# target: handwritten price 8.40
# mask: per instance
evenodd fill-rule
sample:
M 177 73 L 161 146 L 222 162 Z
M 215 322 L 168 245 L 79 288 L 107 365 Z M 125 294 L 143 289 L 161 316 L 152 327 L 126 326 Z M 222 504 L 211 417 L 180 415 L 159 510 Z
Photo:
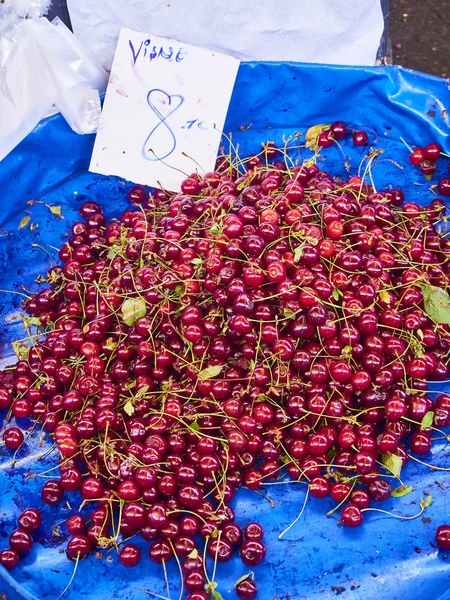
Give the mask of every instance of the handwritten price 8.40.
M 158 121 L 148 135 L 142 147 L 142 155 L 146 160 L 155 161 L 161 161 L 166 159 L 175 151 L 177 144 L 177 140 L 175 132 L 169 120 L 184 103 L 184 96 L 177 94 L 169 94 L 164 90 L 155 88 L 149 91 L 147 98 L 147 103 L 149 107 L 156 116 Z M 190 130 L 196 128 L 200 130 L 209 130 L 204 121 L 197 119 L 193 119 L 185 122 L 180 129 Z

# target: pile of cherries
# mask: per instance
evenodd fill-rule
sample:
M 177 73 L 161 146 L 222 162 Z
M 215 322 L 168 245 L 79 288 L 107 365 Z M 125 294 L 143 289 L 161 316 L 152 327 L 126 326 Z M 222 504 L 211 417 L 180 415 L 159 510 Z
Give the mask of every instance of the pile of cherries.
M 421 172 L 428 177 L 432 177 L 436 171 L 436 163 L 442 154 L 442 147 L 437 143 L 433 142 L 423 148 L 419 147 L 412 151 L 409 157 L 410 162 L 414 165 L 420 167 Z M 442 177 L 437 184 L 437 193 L 443 196 L 450 196 L 450 177 Z M 450 162 L 447 167 L 450 174 Z
M 449 326 L 435 321 L 424 309 L 424 289 L 430 286 L 449 289 L 450 242 L 436 230 L 446 205 L 435 196 L 427 206 L 405 201 L 400 189 L 375 190 L 357 176 L 339 182 L 312 162 L 290 168 L 276 148 L 268 143 L 260 155 L 249 157 L 239 169 L 222 157 L 215 172 L 188 177 L 177 194 L 131 188 L 132 208 L 108 223 L 99 204 L 87 199 L 79 210 L 84 220 L 73 224 L 70 238 L 58 252 L 62 264 L 48 271 L 48 286 L 26 302 L 26 311 L 38 319 L 46 334 L 3 377 L 0 389 L 0 406 L 18 419 L 32 419 L 54 438 L 59 458 L 59 474 L 42 486 L 42 501 L 56 506 L 75 492 L 81 495 L 83 507 L 64 524 L 70 535 L 66 551 L 70 559 L 82 559 L 95 549 L 117 547 L 121 564 L 132 567 L 141 560 L 141 549 L 128 540 L 138 535 L 149 543 L 149 558 L 160 565 L 178 556 L 189 600 L 219 598 L 207 574 L 206 561 L 226 562 L 237 550 L 244 564 L 254 568 L 267 555 L 261 526 L 253 522 L 241 530 L 230 503 L 238 487 L 259 490 L 265 483 L 287 478 L 304 482 L 313 498 L 329 497 L 342 506 L 340 524 L 357 527 L 371 503 L 390 499 L 393 476 L 389 460 L 397 456 L 406 465 L 410 454 L 423 455 L 430 451 L 432 431 L 450 425 L 450 395 L 440 394 L 434 402 L 426 393 L 428 381 L 448 378 Z M 40 513 L 32 508 L 21 515 L 18 530 L 11 534 L 10 548 L 0 553 L 0 563 L 11 569 L 32 544 L 31 534 L 40 524 Z M 21 430 L 12 426 L 4 431 L 5 446 L 16 452 L 25 441 Z M 258 588 L 250 575 L 235 587 L 240 599 L 254 599 Z M 332 128 L 345 136 L 345 125 L 337 123 Z

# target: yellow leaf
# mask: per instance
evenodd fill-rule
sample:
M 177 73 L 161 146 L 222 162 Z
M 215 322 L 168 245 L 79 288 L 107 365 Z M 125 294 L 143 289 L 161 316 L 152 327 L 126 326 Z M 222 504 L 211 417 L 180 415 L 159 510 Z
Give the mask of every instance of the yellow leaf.
M 135 410 L 131 400 L 128 400 L 124 406 L 124 411 L 128 416 L 132 416 L 134 414 Z
M 63 218 L 61 208 L 61 206 L 57 206 L 51 205 L 46 204 L 46 206 L 50 211 L 53 215 Z
M 391 299 L 389 293 L 385 290 L 381 290 L 379 294 L 380 298 L 385 304 L 390 305 L 390 301 Z
M 197 559 L 198 555 L 198 551 L 195 547 L 188 555 L 188 558 L 193 559 Z
M 18 227 L 19 230 L 27 226 L 30 221 L 30 216 L 26 216 L 21 219 L 21 220 Z
M 223 368 L 223 365 L 214 365 L 201 370 L 198 374 L 198 379 L 201 380 L 205 380 L 213 378 L 220 374 Z
M 128 326 L 132 326 L 141 317 L 145 316 L 146 312 L 146 303 L 144 299 L 140 297 L 135 298 L 129 298 L 124 301 L 121 308 L 122 312 L 123 320 Z
M 330 124 L 319 124 L 309 128 L 306 133 L 306 142 L 305 146 L 310 149 L 314 151 L 318 149 L 317 141 L 319 134 L 330 129 Z

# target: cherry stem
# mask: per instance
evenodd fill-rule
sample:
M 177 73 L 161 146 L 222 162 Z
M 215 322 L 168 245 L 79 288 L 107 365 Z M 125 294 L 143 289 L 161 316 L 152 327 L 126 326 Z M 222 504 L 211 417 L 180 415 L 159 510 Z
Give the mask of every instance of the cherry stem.
M 421 507 L 421 508 L 420 512 L 415 515 L 409 516 L 407 516 L 397 515 L 388 511 L 382 510 L 384 509 L 372 508 L 367 508 L 361 509 L 361 512 L 365 512 L 370 511 L 383 513 L 389 516 L 403 520 L 412 520 L 417 518 L 421 516 L 425 510 L 425 507 Z
M 433 465 L 431 465 L 425 462 L 418 459 L 410 454 L 408 454 L 409 458 L 429 468 L 433 471 L 435 470 L 444 471 L 450 471 L 450 468 L 441 467 Z
M 70 579 L 68 583 L 61 593 L 58 597 L 58 600 L 63 597 L 66 592 L 67 592 L 73 581 L 76 574 L 80 557 L 80 552 L 78 552 L 76 560 L 75 559 L 75 564 L 73 572 Z
M 299 514 L 293 522 L 277 537 L 280 541 L 284 535 L 294 526 L 301 517 L 305 509 L 307 500 L 309 496 L 309 487 L 306 492 L 304 502 L 301 510 Z

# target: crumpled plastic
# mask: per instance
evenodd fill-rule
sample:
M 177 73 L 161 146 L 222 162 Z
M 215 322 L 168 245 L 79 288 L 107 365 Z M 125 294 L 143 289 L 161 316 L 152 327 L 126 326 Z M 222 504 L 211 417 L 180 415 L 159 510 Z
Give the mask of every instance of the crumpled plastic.
M 36 0 L 20 5 L 15 12 L 11 10 L 0 14 L 0 161 L 34 129 L 41 119 L 49 114 L 53 107 L 61 113 L 74 131 L 81 134 L 92 133 L 96 131 L 101 111 L 99 94 L 106 89 L 108 74 L 83 45 L 58 18 L 51 23 L 41 16 L 43 9 L 43 2 Z
M 146 33 L 174 39 L 232 55 L 243 61 L 296 61 L 353 65 L 374 65 L 384 26 L 382 9 L 380 0 L 287 0 L 275 3 L 271 0 L 251 0 L 247 3 L 240 0 L 129 0 L 125 3 L 121 0 L 66 0 L 74 32 L 108 70 L 111 66 L 120 28 L 125 27 Z
M 255 520 L 263 524 L 268 551 L 265 561 L 253 570 L 259 589 L 257 600 L 396 600 L 450 600 L 448 553 L 438 551 L 433 542 L 437 526 L 450 520 L 450 472 L 430 469 L 411 460 L 402 471 L 402 481 L 415 489 L 403 498 L 392 498 L 378 507 L 404 515 L 415 515 L 426 490 L 433 498 L 423 517 L 404 521 L 378 513 L 365 513 L 364 526 L 351 530 L 337 525 L 338 513 L 327 518 L 325 513 L 336 505 L 328 499 L 309 499 L 304 514 L 280 542 L 277 536 L 298 516 L 305 497 L 305 485 L 295 484 L 269 486 L 263 489 L 275 505 L 247 490 L 239 490 L 232 502 L 239 526 Z M 423 203 L 435 198 L 430 186 L 446 172 L 446 160 L 439 160 L 437 176 L 430 183 L 409 162 L 406 144 L 413 146 L 438 141 L 450 155 L 450 86 L 446 80 L 398 68 L 359 68 L 271 63 L 241 63 L 224 130 L 231 135 L 241 157 L 261 150 L 261 141 L 272 140 L 282 147 L 283 140 L 316 124 L 343 119 L 350 127 L 367 131 L 371 144 L 378 139 L 376 147 L 384 149 L 371 172 L 379 190 L 390 184 L 405 189 L 407 200 Z M 87 171 L 94 141 L 92 137 L 75 135 L 59 115 L 43 121 L 0 165 L 0 287 L 16 293 L 0 293 L 0 357 L 5 365 L 12 357 L 11 341 L 24 337 L 20 319 L 15 320 L 24 294 L 37 289 L 36 277 L 58 262 L 57 252 L 72 224 L 79 219 L 78 209 L 87 196 L 102 204 L 107 218 L 116 217 L 129 205 L 127 194 L 131 184 L 117 177 L 106 177 Z M 42 478 L 25 479 L 24 474 L 31 471 L 43 472 L 57 464 L 54 456 L 41 457 L 51 445 L 48 440 L 39 446 L 39 431 L 34 431 L 13 470 L 3 454 L 0 458 L 0 548 L 4 547 L 22 509 L 28 505 L 43 509 L 44 521 L 32 549 L 10 573 L 0 567 L 0 590 L 11 600 L 56 600 L 69 581 L 75 565 L 64 554 L 68 535 L 63 522 L 70 514 L 66 506 L 46 507 L 39 498 Z M 94 555 L 79 562 L 76 575 L 65 598 L 72 600 L 148 600 L 168 596 L 161 567 L 148 560 L 148 544 L 137 538 L 143 557 L 141 563 L 132 569 L 121 566 L 113 551 L 99 559 Z M 348 141 L 342 144 L 344 155 L 336 145 L 324 150 L 320 167 L 343 178 L 354 174 L 371 148 L 358 148 Z M 217 569 L 218 592 L 227 600 L 236 600 L 233 582 L 249 571 L 237 556 Z M 449 469 L 450 461 L 447 441 L 439 441 L 424 461 Z M 177 599 L 180 587 L 178 567 L 173 560 L 167 566 L 172 599 Z M 38 228 L 17 228 L 27 213 Z M 52 214 L 46 205 L 60 206 L 63 220 Z M 75 511 L 82 500 L 75 493 L 69 499 Z M 450 384 L 442 381 L 433 387 L 449 393 Z M 312 152 L 302 150 L 301 159 L 310 157 Z

